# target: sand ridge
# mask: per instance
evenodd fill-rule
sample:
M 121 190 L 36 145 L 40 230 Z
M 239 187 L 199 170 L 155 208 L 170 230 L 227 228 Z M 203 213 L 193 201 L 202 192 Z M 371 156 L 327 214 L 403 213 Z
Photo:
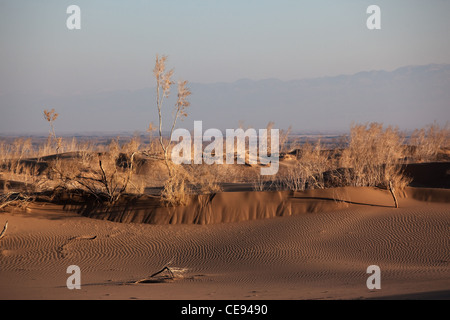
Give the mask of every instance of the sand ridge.
M 125 197 L 112 207 L 98 205 L 93 202 L 89 202 L 84 199 L 80 200 L 74 199 L 68 194 L 69 199 L 64 198 L 59 209 L 71 212 L 76 212 L 87 217 L 118 222 L 126 222 L 158 224 L 203 224 L 236 222 L 318 212 L 324 212 L 345 207 L 350 204 L 390 208 L 394 205 L 393 199 L 389 191 L 371 187 L 364 188 L 350 187 L 339 188 L 308 190 L 299 192 L 287 191 L 266 191 L 262 192 L 246 191 L 231 191 L 205 195 L 192 195 L 188 205 L 173 207 L 161 205 L 159 197 L 145 195 Z M 425 189 L 425 200 L 446 202 L 449 197 L 449 191 L 436 191 Z M 406 196 L 423 198 L 422 193 L 414 191 L 414 188 L 409 188 Z

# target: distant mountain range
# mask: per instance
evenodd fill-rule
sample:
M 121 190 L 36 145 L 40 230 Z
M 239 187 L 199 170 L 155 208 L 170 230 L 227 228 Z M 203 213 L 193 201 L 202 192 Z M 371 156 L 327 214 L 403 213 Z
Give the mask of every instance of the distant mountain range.
M 338 132 L 347 130 L 352 122 L 381 122 L 398 126 L 403 129 L 414 129 L 436 121 L 443 123 L 450 120 L 450 64 L 431 64 L 430 65 L 401 67 L 393 71 L 366 71 L 355 74 L 310 79 L 283 81 L 276 79 L 256 80 L 244 79 L 229 83 L 217 83 L 207 84 L 193 83 L 189 85 L 192 92 L 188 118 L 179 123 L 179 127 L 192 129 L 194 120 L 203 120 L 203 128 L 237 128 L 240 121 L 246 126 L 264 128 L 269 121 L 275 121 L 275 127 L 282 128 L 292 127 L 293 131 L 302 132 Z M 6 94 L 0 96 L 0 133 L 46 132 L 47 126 L 42 115 L 43 110 L 54 108 L 61 114 L 56 123 L 56 130 L 61 132 L 145 131 L 150 121 L 158 123 L 154 88 L 145 88 L 137 91 L 117 91 L 59 97 L 40 95 L 26 95 Z M 169 127 L 169 122 L 176 95 L 176 86 L 172 90 L 172 99 L 166 101 L 165 126 Z

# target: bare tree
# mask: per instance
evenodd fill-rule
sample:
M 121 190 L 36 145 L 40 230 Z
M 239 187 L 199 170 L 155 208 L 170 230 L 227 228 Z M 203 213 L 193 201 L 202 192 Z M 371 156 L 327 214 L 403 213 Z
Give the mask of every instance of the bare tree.
M 173 75 L 173 70 L 166 71 L 166 65 L 167 55 L 160 58 L 157 54 L 155 66 L 153 72 L 156 79 L 156 103 L 158 112 L 159 126 L 158 124 L 159 141 L 164 157 L 164 162 L 168 172 L 168 178 L 164 185 L 164 189 L 162 193 L 162 198 L 166 203 L 173 204 L 182 204 L 187 202 L 186 191 L 187 185 L 185 182 L 187 179 L 187 173 L 178 167 L 175 173 L 175 168 L 169 157 L 170 146 L 172 141 L 172 136 L 178 119 L 181 119 L 187 116 L 186 109 L 190 104 L 186 99 L 192 93 L 187 86 L 187 81 L 179 81 L 177 99 L 174 110 L 172 123 L 167 141 L 164 142 L 162 131 L 163 131 L 163 103 L 164 99 L 169 97 L 171 87 L 174 83 L 171 79 Z
M 53 139 L 55 143 L 56 147 L 56 153 L 60 153 L 59 152 L 61 145 L 62 140 L 61 138 L 57 138 L 54 127 L 54 121 L 58 118 L 59 114 L 55 112 L 55 109 L 51 109 L 50 111 L 46 110 L 44 110 L 44 117 L 50 124 L 50 131 L 48 140 L 50 146 L 50 141 Z
M 190 104 L 187 100 L 187 96 L 191 95 L 191 91 L 187 87 L 187 81 L 178 81 L 178 92 L 177 101 L 175 105 L 174 115 L 172 125 L 169 134 L 168 141 L 164 142 L 162 133 L 163 123 L 162 111 L 164 99 L 169 97 L 170 93 L 170 88 L 174 83 L 171 79 L 173 75 L 173 69 L 166 72 L 166 65 L 167 56 L 162 56 L 160 59 L 157 54 L 156 59 L 155 67 L 153 71 L 156 79 L 156 93 L 159 122 L 159 140 L 163 153 L 166 166 L 168 170 L 169 178 L 173 178 L 173 171 L 170 163 L 169 154 L 169 150 L 172 138 L 173 132 L 175 128 L 177 120 L 187 116 L 186 109 Z

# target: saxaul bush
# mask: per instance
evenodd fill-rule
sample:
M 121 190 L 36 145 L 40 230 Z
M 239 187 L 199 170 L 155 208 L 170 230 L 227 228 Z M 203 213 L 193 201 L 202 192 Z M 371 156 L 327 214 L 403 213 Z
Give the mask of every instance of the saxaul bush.
M 49 122 L 50 125 L 50 129 L 48 138 L 48 142 L 47 144 L 49 149 L 51 149 L 52 141 L 55 146 L 56 153 L 58 154 L 60 151 L 62 143 L 62 138 L 58 138 L 56 135 L 54 126 L 54 122 L 55 122 L 59 115 L 59 114 L 55 112 L 55 108 L 50 110 L 44 110 L 44 119 Z
M 324 150 L 319 141 L 314 145 L 305 144 L 298 149 L 296 159 L 292 161 L 281 176 L 282 184 L 290 190 L 299 190 L 323 188 L 327 187 L 350 186 L 362 187 L 367 186 L 374 186 L 388 189 L 394 198 L 395 206 L 398 207 L 397 193 L 402 192 L 412 179 L 404 175 L 404 165 L 406 161 L 406 154 L 405 135 L 396 128 L 390 126 L 385 128 L 380 123 L 371 123 L 369 124 L 353 124 L 350 129 L 350 134 L 347 138 L 346 145 L 342 150 Z
M 332 165 L 333 165 L 324 151 L 319 139 L 314 146 L 312 144 L 306 143 L 297 150 L 298 157 L 287 169 L 285 174 L 284 174 L 282 183 L 291 190 L 299 191 L 307 189 L 321 189 L 325 187 L 324 172 L 333 169 Z
M 187 99 L 191 92 L 187 86 L 188 81 L 178 81 L 178 87 L 177 100 L 174 109 L 172 122 L 169 133 L 168 139 L 164 142 L 163 133 L 163 103 L 165 99 L 169 97 L 171 87 L 175 82 L 171 80 L 174 73 L 173 69 L 166 72 L 166 67 L 167 55 L 160 58 L 157 54 L 155 65 L 153 71 L 156 81 L 156 105 L 158 113 L 158 129 L 160 146 L 163 154 L 163 158 L 168 174 L 168 178 L 165 183 L 161 195 L 164 202 L 171 205 L 182 205 L 187 203 L 188 199 L 186 195 L 188 192 L 186 180 L 189 180 L 186 170 L 184 170 L 179 166 L 173 164 L 169 156 L 173 133 L 178 119 L 184 119 L 187 115 L 186 109 L 190 104 Z
M 429 125 L 424 128 L 416 129 L 412 134 L 410 138 L 409 143 L 412 148 L 411 153 L 411 157 L 416 161 L 422 162 L 437 161 L 439 152 L 446 148 L 450 148 L 450 126 L 448 123 L 442 127 L 435 123 Z
M 405 137 L 398 129 L 390 126 L 384 129 L 382 124 L 378 123 L 372 123 L 368 124 L 356 124 L 352 125 L 347 148 L 343 151 L 341 161 L 341 166 L 348 169 L 341 178 L 349 185 L 358 186 L 377 186 L 390 190 L 395 202 L 395 206 L 398 207 L 396 193 L 401 191 L 410 183 L 411 179 L 403 174 L 405 160 L 406 148 L 404 143 Z
M 133 151 L 129 157 L 123 157 L 131 150 L 137 150 L 139 141 L 133 140 L 128 144 L 122 147 L 119 144 L 117 140 L 112 140 L 106 152 L 98 153 L 94 156 L 61 160 L 57 158 L 53 161 L 51 168 L 55 180 L 60 181 L 59 188 L 66 190 L 80 189 L 95 197 L 100 202 L 105 202 L 111 205 L 115 204 L 128 189 L 132 179 L 134 171 L 134 157 L 138 151 Z

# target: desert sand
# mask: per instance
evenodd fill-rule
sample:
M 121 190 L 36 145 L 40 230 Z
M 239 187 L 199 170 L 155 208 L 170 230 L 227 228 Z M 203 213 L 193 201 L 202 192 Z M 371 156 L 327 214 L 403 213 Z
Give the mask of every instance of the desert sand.
M 122 211 L 118 214 L 81 213 L 77 208 L 62 205 L 35 202 L 24 211 L 13 211 L 0 214 L 1 227 L 8 221 L 8 229 L 5 237 L 0 240 L 0 299 L 259 299 L 395 299 L 450 298 L 450 189 L 408 188 L 399 200 L 400 208 L 393 208 L 392 198 L 387 190 L 372 188 L 345 188 L 301 192 L 268 192 L 244 191 L 219 193 L 206 205 L 207 209 L 193 224 L 187 210 L 173 213 L 176 219 L 157 218 L 163 213 L 153 211 L 147 213 L 141 209 Z M 183 275 L 172 280 L 158 279 L 136 283 L 141 279 L 145 279 L 165 266 L 185 269 Z M 69 290 L 66 286 L 67 275 L 66 270 L 69 265 L 79 265 L 81 272 L 81 289 Z M 366 270 L 369 265 L 378 265 L 381 270 L 381 289 L 367 289 L 366 282 L 368 276 Z

